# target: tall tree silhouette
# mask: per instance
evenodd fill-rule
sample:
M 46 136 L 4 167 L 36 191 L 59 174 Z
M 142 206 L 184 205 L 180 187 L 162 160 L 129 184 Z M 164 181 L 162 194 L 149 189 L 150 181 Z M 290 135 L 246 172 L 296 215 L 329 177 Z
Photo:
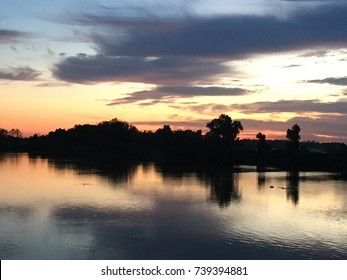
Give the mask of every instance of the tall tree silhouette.
M 232 142 L 236 140 L 238 140 L 238 135 L 243 129 L 243 127 L 240 121 L 233 121 L 228 115 L 222 114 L 218 117 L 218 118 L 214 119 L 206 125 L 210 130 L 206 135 L 209 137 L 221 138 L 222 139 L 226 142 Z
M 300 135 L 301 127 L 296 124 L 292 126 L 292 128 L 287 130 L 286 138 L 289 140 L 288 146 L 290 149 L 297 150 L 299 147 L 299 142 L 301 138 Z

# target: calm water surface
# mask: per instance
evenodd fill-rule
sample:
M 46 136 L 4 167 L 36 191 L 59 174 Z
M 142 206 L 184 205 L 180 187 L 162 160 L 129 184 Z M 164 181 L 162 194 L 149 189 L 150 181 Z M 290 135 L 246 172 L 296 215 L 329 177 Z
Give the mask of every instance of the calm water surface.
M 234 170 L 198 170 L 150 164 L 126 165 L 104 163 L 90 164 L 33 158 L 25 154 L 0 155 L 0 259 L 7 259 L 347 259 L 347 181 L 338 175 L 318 172 L 257 172 L 255 168 L 249 167 Z

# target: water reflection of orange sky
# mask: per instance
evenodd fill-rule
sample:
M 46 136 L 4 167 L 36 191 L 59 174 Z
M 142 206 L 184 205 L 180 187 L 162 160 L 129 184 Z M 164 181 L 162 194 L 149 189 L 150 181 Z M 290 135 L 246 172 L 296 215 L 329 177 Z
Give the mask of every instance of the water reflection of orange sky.
M 152 206 L 153 202 L 149 195 L 155 194 L 167 198 L 180 196 L 185 197 L 205 198 L 208 191 L 204 188 L 201 188 L 198 181 L 193 177 L 180 180 L 178 185 L 178 180 L 166 178 L 165 181 L 156 171 L 153 165 L 147 166 L 139 165 L 129 181 L 125 180 L 116 186 L 114 182 L 96 174 L 85 172 L 80 173 L 72 168 L 66 167 L 61 167 L 57 168 L 54 164 L 49 164 L 48 159 L 34 158 L 29 158 L 24 154 L 20 154 L 7 157 L 1 163 L 0 175 L 2 181 L 0 190 L 1 194 L 0 201 L 5 204 L 10 202 L 16 204 L 22 203 L 39 206 L 44 201 L 55 206 L 71 201 L 72 204 L 80 203 L 100 207 L 125 208 L 147 208 Z M 180 185 L 189 186 L 187 189 Z
M 116 183 L 108 178 L 98 175 L 94 172 L 80 172 L 70 167 L 59 167 L 45 159 L 35 158 L 29 158 L 24 154 L 3 158 L 0 162 L 0 205 L 25 205 L 43 213 L 64 205 L 77 205 L 107 209 L 125 209 L 129 211 L 142 211 L 154 209 L 159 201 L 179 200 L 209 204 L 211 190 L 208 181 L 203 182 L 193 172 L 181 177 L 173 176 L 162 176 L 153 165 L 139 165 L 132 176 L 131 180 L 126 180 Z M 334 229 L 339 229 L 335 232 L 347 232 L 347 226 L 342 223 L 344 217 L 333 216 L 343 208 L 347 201 L 336 192 L 339 188 L 335 186 L 327 186 L 324 181 L 314 180 L 308 180 L 300 181 L 298 188 L 299 192 L 299 201 L 295 205 L 288 196 L 287 189 L 286 172 L 266 172 L 262 186 L 258 184 L 258 172 L 247 172 L 233 176 L 235 190 L 241 198 L 239 201 L 231 201 L 228 207 L 220 207 L 216 205 L 211 208 L 226 232 L 236 224 L 241 232 L 253 232 L 261 238 L 264 233 L 275 238 L 292 236 L 294 240 L 298 234 L 310 234 L 306 229 L 309 224 L 312 231 L 316 230 L 322 234 L 328 234 Z M 314 176 L 310 173 L 300 173 L 300 176 Z M 336 233 L 333 238 L 343 238 Z
M 39 207 L 43 201 L 53 207 L 69 202 L 83 204 L 92 205 L 96 207 L 113 207 L 120 208 L 124 207 L 128 208 L 135 207 L 150 207 L 151 203 L 148 199 L 143 198 L 139 199 L 135 197 L 128 198 L 132 195 L 128 193 L 125 188 L 114 188 L 108 184 L 103 178 L 93 174 L 78 174 L 74 169 L 57 169 L 50 165 L 46 159 L 30 159 L 25 155 L 20 155 L 11 158 L 7 158 L 2 162 L 0 171 L 2 180 L 0 201 L 5 204 L 11 203 L 18 204 L 26 204 Z M 12 168 L 15 164 L 16 168 Z
M 318 233 L 323 240 L 327 238 L 338 239 L 343 238 L 337 234 L 347 230 L 347 225 L 343 223 L 344 217 L 330 215 L 344 208 L 345 202 L 343 196 L 339 196 L 332 188 L 324 183 L 314 180 L 309 180 L 299 183 L 299 202 L 295 205 L 287 195 L 287 187 L 285 177 L 289 174 L 286 172 L 280 172 L 266 173 L 265 183 L 261 188 L 257 188 L 258 173 L 241 173 L 239 180 L 240 188 L 242 191 L 242 204 L 234 207 L 242 207 L 242 211 L 238 211 L 238 215 L 233 217 L 232 221 L 227 218 L 234 211 L 233 207 L 226 209 L 224 223 L 227 228 L 236 223 L 243 233 L 257 233 L 258 238 L 274 238 L 274 242 L 281 239 L 295 239 L 300 235 L 310 235 L 316 239 Z M 336 228 L 336 234 L 331 237 L 331 230 Z M 311 173 L 300 173 L 300 176 L 304 176 Z M 297 218 L 300 213 L 300 219 Z M 265 232 L 267 235 L 262 236 Z

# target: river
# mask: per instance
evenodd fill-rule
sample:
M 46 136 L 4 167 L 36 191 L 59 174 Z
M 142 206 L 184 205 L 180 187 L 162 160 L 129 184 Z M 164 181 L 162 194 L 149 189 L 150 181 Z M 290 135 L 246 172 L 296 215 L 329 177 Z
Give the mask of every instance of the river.
M 232 168 L 196 168 L 149 163 L 131 164 L 103 162 L 93 163 L 48 159 L 21 154 L 0 154 L 0 259 L 92 259 L 296 259 L 347 259 L 347 179 L 337 174 L 320 172 L 289 172 L 272 170 L 260 171 L 250 165 Z

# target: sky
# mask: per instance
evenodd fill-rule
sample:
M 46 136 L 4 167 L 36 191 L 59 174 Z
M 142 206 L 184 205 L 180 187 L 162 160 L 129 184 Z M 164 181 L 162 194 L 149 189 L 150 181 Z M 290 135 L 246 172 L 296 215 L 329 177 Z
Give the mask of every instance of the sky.
M 57 1 L 35 0 L 0 0 L 0 127 L 5 129 L 18 128 L 27 136 L 35 134 L 43 135 L 58 128 L 70 128 L 77 124 L 94 124 L 115 118 L 129 122 L 141 130 L 155 130 L 167 124 L 174 129 L 201 129 L 206 132 L 206 123 L 222 114 L 228 114 L 232 119 L 241 121 L 244 129 L 239 137 L 253 139 L 258 132 L 266 133 L 267 139 L 285 139 L 287 129 L 297 123 L 301 128 L 302 141 L 347 142 L 347 1 L 343 0 L 170 0 L 166 1 L 152 0 L 63 0 Z

